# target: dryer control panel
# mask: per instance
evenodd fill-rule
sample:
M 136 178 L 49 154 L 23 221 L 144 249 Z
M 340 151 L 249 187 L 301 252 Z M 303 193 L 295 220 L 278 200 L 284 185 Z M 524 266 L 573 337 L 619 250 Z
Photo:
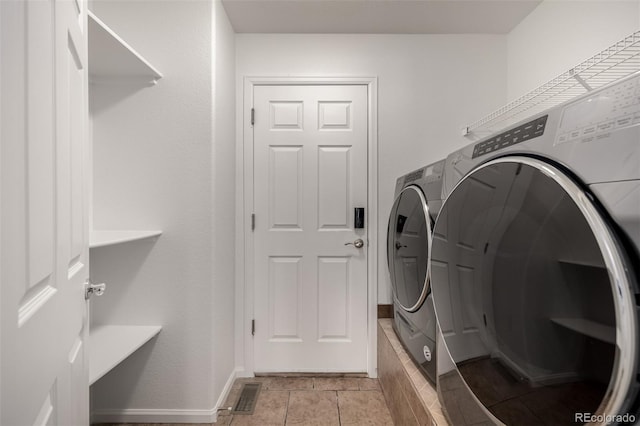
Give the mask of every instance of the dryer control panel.
M 476 158 L 485 154 L 538 137 L 543 135 L 545 130 L 548 114 L 528 122 L 492 137 L 475 145 L 473 151 L 472 158 Z
M 609 138 L 614 131 L 640 124 L 640 77 L 636 77 L 621 82 L 591 95 L 571 104 L 564 109 L 555 143 L 556 145 L 572 141 L 591 142 Z

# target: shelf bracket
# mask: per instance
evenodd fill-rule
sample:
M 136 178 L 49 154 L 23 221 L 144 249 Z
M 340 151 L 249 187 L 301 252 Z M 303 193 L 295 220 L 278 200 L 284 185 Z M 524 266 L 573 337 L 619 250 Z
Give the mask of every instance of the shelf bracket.
M 569 72 L 570 75 L 581 85 L 589 92 L 593 90 L 593 89 L 579 74 L 575 72 L 575 69 L 571 69 Z

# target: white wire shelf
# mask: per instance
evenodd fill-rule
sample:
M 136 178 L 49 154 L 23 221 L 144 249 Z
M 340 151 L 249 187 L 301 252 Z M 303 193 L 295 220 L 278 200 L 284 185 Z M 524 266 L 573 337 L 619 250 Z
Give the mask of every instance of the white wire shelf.
M 640 31 L 637 31 L 537 88 L 463 128 L 462 132 L 463 136 L 472 136 L 481 137 L 499 131 L 525 118 L 572 99 L 587 92 L 613 82 L 640 70 Z

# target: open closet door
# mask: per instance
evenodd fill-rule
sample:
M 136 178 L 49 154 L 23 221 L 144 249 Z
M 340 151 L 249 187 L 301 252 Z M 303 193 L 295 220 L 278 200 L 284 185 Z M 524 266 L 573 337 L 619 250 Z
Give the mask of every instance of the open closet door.
M 1 79 L 2 102 L 1 115 L 1 252 L 1 390 L 0 425 L 89 425 L 88 370 L 87 349 L 88 315 L 84 289 L 89 273 L 88 244 L 87 107 L 87 62 L 86 3 L 80 0 L 44 0 L 40 1 L 0 1 Z

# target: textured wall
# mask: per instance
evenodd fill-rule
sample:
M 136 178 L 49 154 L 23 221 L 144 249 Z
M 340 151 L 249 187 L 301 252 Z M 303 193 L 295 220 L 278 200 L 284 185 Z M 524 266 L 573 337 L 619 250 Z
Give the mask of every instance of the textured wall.
M 92 387 L 93 412 L 128 410 L 132 421 L 186 421 L 189 416 L 210 415 L 233 369 L 233 305 L 234 273 L 232 259 L 234 240 L 233 223 L 235 147 L 234 132 L 234 36 L 219 4 L 206 1 L 98 1 L 91 4 L 94 12 L 165 75 L 155 87 L 143 87 L 132 84 L 96 86 L 91 87 L 94 136 L 94 227 L 100 229 L 162 229 L 165 233 L 159 239 L 93 250 L 91 266 L 94 280 L 105 280 L 109 287 L 105 296 L 92 302 L 92 319 L 94 324 L 159 324 L 164 327 L 157 339 L 146 345 Z
M 235 366 L 234 350 L 235 250 L 235 160 L 235 35 L 220 1 L 216 0 L 213 7 L 214 19 L 214 114 L 213 118 L 214 132 L 214 140 L 212 156 L 212 242 L 213 246 L 212 259 L 212 303 L 211 307 L 212 319 L 212 378 L 213 402 L 219 398 Z
M 508 35 L 508 70 L 507 91 L 509 100 L 514 99 L 537 87 L 634 32 L 640 30 L 640 2 L 636 0 L 602 0 L 598 1 L 576 0 L 547 0 L 542 3 Z

